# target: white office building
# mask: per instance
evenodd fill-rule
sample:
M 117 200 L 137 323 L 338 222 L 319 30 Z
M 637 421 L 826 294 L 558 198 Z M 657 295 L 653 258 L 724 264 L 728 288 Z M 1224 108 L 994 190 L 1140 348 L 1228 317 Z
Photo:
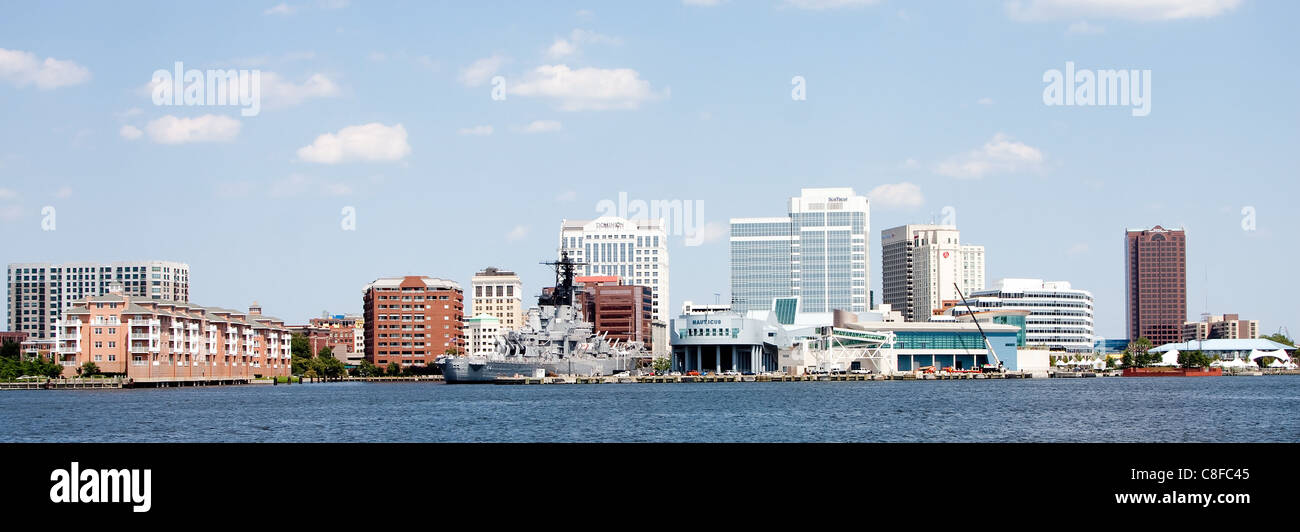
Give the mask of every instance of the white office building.
M 481 314 L 491 315 L 498 319 L 502 328 L 516 331 L 523 326 L 522 281 L 515 272 L 501 270 L 494 267 L 488 267 L 476 273 L 471 280 L 471 291 L 466 315 L 475 316 Z
M 145 298 L 185 302 L 189 302 L 189 267 L 186 263 L 163 261 L 135 261 L 106 263 L 13 263 L 8 265 L 8 331 L 27 332 L 29 341 L 38 344 L 47 343 L 53 346 L 58 318 L 74 301 L 108 294 L 111 283 L 121 283 L 123 295 Z
M 799 196 L 790 198 L 785 217 L 737 218 L 730 219 L 731 308 L 739 312 L 769 309 L 775 298 L 798 297 L 802 308 L 810 312 L 826 312 L 837 310 L 860 312 L 868 310 L 869 265 L 867 261 L 869 241 L 869 206 L 867 197 L 856 194 L 852 188 L 804 188 Z
M 466 355 L 489 355 L 495 353 L 497 348 L 497 339 L 502 331 L 500 321 L 497 317 L 486 314 L 481 314 L 465 320 Z
M 882 302 L 899 310 L 908 321 L 928 321 L 935 311 L 944 309 L 947 303 L 961 300 L 957 288 L 967 295 L 985 288 L 985 252 L 983 246 L 961 244 L 959 229 L 951 225 L 911 224 L 882 231 L 881 239 L 882 259 Z
M 650 287 L 653 295 L 653 319 L 666 322 L 669 300 L 669 259 L 666 234 L 662 220 L 630 220 L 618 217 L 607 216 L 591 220 L 564 220 L 562 224 L 559 251 L 582 264 L 577 273 L 584 276 L 618 276 L 624 284 Z
M 1094 347 L 1093 296 L 1089 291 L 1072 288 L 1068 281 L 1044 281 L 1040 279 L 1002 279 L 994 282 L 992 289 L 974 292 L 970 297 L 970 303 L 976 312 L 994 309 L 1028 310 L 1029 314 L 1025 319 L 1026 345 L 1080 353 L 1091 353 Z M 965 307 L 958 307 L 951 310 L 954 315 L 966 313 Z

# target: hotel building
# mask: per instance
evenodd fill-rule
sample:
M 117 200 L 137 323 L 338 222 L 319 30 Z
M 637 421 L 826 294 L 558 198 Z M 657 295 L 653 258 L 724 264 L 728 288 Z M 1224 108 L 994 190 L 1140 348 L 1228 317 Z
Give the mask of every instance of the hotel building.
M 960 300 L 956 285 L 967 295 L 985 288 L 985 255 L 983 246 L 961 244 L 959 230 L 953 225 L 910 224 L 884 230 L 881 234 L 882 266 L 882 302 L 900 311 L 907 321 L 927 321 L 933 314 Z
M 1079 353 L 1091 353 L 1094 349 L 1093 296 L 1089 291 L 1072 288 L 1068 281 L 1044 281 L 1040 279 L 1002 279 L 995 282 L 993 288 L 967 294 L 971 307 L 977 314 L 993 310 L 1023 310 L 1029 313 L 1024 319 L 1026 345 Z M 947 311 L 954 316 L 961 316 L 969 313 L 965 306 L 958 304 Z
M 652 294 L 653 319 L 666 321 L 667 306 L 669 302 L 669 260 L 666 233 L 662 221 L 632 220 L 616 217 L 601 217 L 594 220 L 564 220 L 562 224 L 559 251 L 584 265 L 577 267 L 577 274 L 585 276 L 617 276 L 628 284 L 649 287 Z
M 775 298 L 799 297 L 802 307 L 810 312 L 823 312 L 838 309 L 860 312 L 868 309 L 869 266 L 866 259 L 869 242 L 869 207 L 867 198 L 856 194 L 852 188 L 804 188 L 798 197 L 790 198 L 786 217 L 734 218 L 730 220 L 731 307 L 738 312 L 768 309 Z
M 1254 339 L 1259 338 L 1259 325 L 1258 320 L 1241 320 L 1238 314 L 1230 314 L 1218 315 L 1202 314 L 1202 321 L 1189 321 L 1184 323 L 1182 337 L 1182 342 L 1212 339 Z
M 385 367 L 388 363 L 428 365 L 451 348 L 463 352 L 465 344 L 463 294 L 460 285 L 453 281 L 423 276 L 406 276 L 378 279 L 365 287 L 363 298 L 366 361 Z
M 469 310 L 465 313 L 472 316 L 487 315 L 496 317 L 503 329 L 517 330 L 523 326 L 522 283 L 516 272 L 504 271 L 494 267 L 488 267 L 474 275 L 471 280 L 472 293 L 470 299 Z
M 14 263 L 8 265 L 8 327 L 11 331 L 28 333 L 28 343 L 49 351 L 55 343 L 55 326 L 60 316 L 78 300 L 108 294 L 111 283 L 120 283 L 124 294 L 132 297 L 185 302 L 189 300 L 189 267 L 186 263 L 161 261 L 137 261 L 105 263 Z
M 78 367 L 87 362 L 94 362 L 101 372 L 120 374 L 133 379 L 203 379 L 248 378 L 289 375 L 291 370 L 290 333 L 281 319 L 263 315 L 256 303 L 246 312 L 129 295 L 110 287 L 108 294 L 75 301 L 57 322 L 55 360 L 64 367 L 64 376 L 76 376 Z
M 1130 340 L 1135 341 L 1143 336 L 1157 346 L 1182 341 L 1183 327 L 1187 320 L 1186 263 L 1186 235 L 1183 229 L 1165 229 L 1159 225 L 1149 229 L 1131 229 L 1126 232 L 1125 270 L 1126 274 L 1127 328 Z

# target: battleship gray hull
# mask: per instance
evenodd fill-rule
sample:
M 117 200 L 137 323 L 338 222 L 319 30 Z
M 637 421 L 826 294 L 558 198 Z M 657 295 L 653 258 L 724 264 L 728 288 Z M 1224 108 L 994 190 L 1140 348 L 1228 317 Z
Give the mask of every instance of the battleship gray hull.
M 439 364 L 447 384 L 491 383 L 503 378 L 537 377 L 539 372 L 544 376 L 549 374 L 560 375 L 605 376 L 626 370 L 630 363 L 626 359 L 595 357 L 577 357 L 570 359 L 556 359 L 533 361 L 525 361 L 495 360 L 463 356 L 444 358 Z

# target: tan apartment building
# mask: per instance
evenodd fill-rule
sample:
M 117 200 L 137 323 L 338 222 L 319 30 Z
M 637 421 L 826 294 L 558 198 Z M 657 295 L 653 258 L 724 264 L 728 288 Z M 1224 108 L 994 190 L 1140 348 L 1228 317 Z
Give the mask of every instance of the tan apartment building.
M 451 348 L 463 353 L 465 344 L 463 293 L 460 285 L 453 281 L 423 276 L 405 276 L 379 279 L 365 286 L 363 299 L 366 360 L 382 367 L 394 362 L 404 365 L 429 365 Z
M 517 330 L 523 326 L 522 283 L 516 272 L 500 270 L 494 267 L 488 267 L 477 273 L 471 279 L 472 294 L 467 316 L 489 315 L 498 318 L 500 329 Z
M 135 379 L 168 378 L 210 379 L 288 375 L 291 369 L 290 334 L 282 320 L 262 314 L 256 303 L 246 312 L 123 294 L 119 287 L 106 294 L 74 302 L 57 323 L 55 358 L 64 368 L 64 376 L 76 376 L 78 367 L 87 362 L 94 362 L 101 372 L 119 374 Z
M 1252 339 L 1259 338 L 1259 320 L 1243 320 L 1236 314 L 1213 315 L 1204 314 L 1201 321 L 1189 321 L 1184 323 L 1182 341 L 1184 342 L 1196 340 L 1219 339 Z

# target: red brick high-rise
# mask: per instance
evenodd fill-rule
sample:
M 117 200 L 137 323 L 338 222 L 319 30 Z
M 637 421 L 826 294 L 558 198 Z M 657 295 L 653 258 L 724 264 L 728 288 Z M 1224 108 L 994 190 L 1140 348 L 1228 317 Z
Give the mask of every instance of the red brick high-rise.
M 1186 235 L 1183 229 L 1166 229 L 1160 226 L 1145 230 L 1139 229 L 1126 231 L 1126 274 L 1127 328 L 1130 342 L 1142 337 L 1148 338 L 1154 346 L 1182 341 L 1182 327 L 1187 318 Z
M 464 353 L 464 320 L 463 293 L 461 287 L 453 281 L 420 276 L 379 279 L 366 286 L 363 298 L 365 347 L 365 359 L 382 367 L 394 362 L 404 365 L 429 365 L 451 348 Z

